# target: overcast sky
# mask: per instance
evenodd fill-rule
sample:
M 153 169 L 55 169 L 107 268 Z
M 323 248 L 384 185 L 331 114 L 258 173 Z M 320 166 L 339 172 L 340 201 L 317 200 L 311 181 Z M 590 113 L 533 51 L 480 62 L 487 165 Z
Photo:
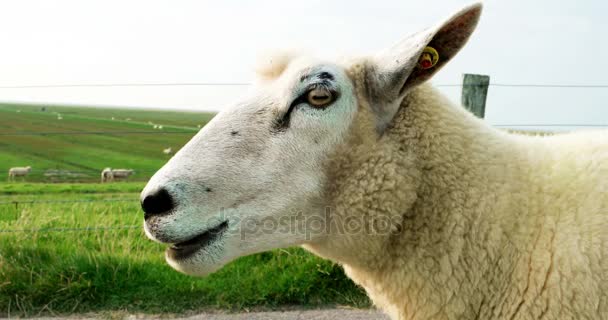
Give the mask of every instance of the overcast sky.
M 394 43 L 409 33 L 434 24 L 470 1 L 454 0 L 417 1 L 411 0 L 336 1 L 328 0 L 286 1 L 162 1 L 0 0 L 0 86 L 73 84 L 218 82 L 247 83 L 253 79 L 253 65 L 259 53 L 274 48 L 302 48 L 324 57 L 371 53 Z M 431 81 L 436 84 L 459 84 L 463 73 L 490 74 L 492 83 L 513 84 L 575 84 L 608 85 L 608 0 L 487 0 L 479 28 L 465 49 Z M 486 117 L 492 124 L 551 124 L 555 123 L 608 124 L 608 88 L 532 88 L 490 87 Z M 212 86 L 204 87 L 76 88 L 0 89 L 0 101 L 44 102 L 212 110 L 218 110 L 236 100 L 248 88 L 243 86 Z M 459 88 L 441 88 L 455 100 L 459 100 Z

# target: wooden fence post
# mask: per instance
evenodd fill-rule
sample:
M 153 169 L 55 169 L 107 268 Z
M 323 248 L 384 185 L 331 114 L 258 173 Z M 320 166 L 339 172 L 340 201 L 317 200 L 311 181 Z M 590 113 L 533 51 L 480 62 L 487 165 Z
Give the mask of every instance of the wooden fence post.
M 487 94 L 490 81 L 490 77 L 486 75 L 464 74 L 463 78 L 462 89 L 461 102 L 464 107 L 480 118 L 484 118 Z

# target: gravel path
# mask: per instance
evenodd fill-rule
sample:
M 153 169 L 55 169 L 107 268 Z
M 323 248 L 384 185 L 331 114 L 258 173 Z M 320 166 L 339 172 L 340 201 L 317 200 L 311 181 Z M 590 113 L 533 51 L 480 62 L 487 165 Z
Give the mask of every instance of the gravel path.
M 182 320 L 268 320 L 353 320 L 388 320 L 389 318 L 380 312 L 375 310 L 338 309 L 326 309 L 324 310 L 287 311 L 259 312 L 232 314 L 202 314 L 186 318 L 182 318 Z
M 345 309 L 337 308 L 335 309 L 305 310 L 275 311 L 239 313 L 223 313 L 219 312 L 203 313 L 186 317 L 172 317 L 148 315 L 116 315 L 109 317 L 115 319 L 135 320 L 144 319 L 161 319 L 184 320 L 310 320 L 390 320 L 387 316 L 377 310 L 365 309 Z M 107 316 L 84 315 L 82 316 L 56 317 L 49 317 L 31 318 L 31 320 L 90 320 L 104 318 L 108 318 Z

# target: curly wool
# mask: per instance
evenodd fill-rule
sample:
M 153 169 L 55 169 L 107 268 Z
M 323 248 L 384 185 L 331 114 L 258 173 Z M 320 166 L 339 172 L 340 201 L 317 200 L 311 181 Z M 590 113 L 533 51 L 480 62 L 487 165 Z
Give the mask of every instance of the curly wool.
M 452 104 L 430 85 L 424 84 L 411 90 L 388 128 L 381 134 L 376 132 L 366 87 L 365 61 L 351 68 L 351 77 L 358 91 L 360 106 L 348 140 L 329 158 L 327 200 L 331 208 L 332 227 L 326 239 L 304 246 L 313 252 L 342 264 L 348 276 L 364 288 L 375 304 L 396 319 L 608 319 L 608 158 L 608 131 L 585 132 L 544 137 L 534 137 L 511 134 L 492 128 L 460 107 Z M 371 228 L 363 232 L 346 232 L 339 227 L 362 217 L 367 221 L 391 221 L 388 229 Z

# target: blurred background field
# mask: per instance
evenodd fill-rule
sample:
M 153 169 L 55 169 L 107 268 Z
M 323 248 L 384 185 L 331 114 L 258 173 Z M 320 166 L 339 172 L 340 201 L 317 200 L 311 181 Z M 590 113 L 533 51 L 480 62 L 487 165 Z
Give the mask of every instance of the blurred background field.
M 26 316 L 115 311 L 134 313 L 184 313 L 211 308 L 238 310 L 250 308 L 271 308 L 291 305 L 308 306 L 335 305 L 368 306 L 369 302 L 360 288 L 347 279 L 339 266 L 315 257 L 301 249 L 278 250 L 241 258 L 209 277 L 195 278 L 179 274 L 164 262 L 164 246 L 146 239 L 142 227 L 143 215 L 139 206 L 139 193 L 148 178 L 170 158 L 161 151 L 170 146 L 177 150 L 198 130 L 198 124 L 205 124 L 212 114 L 48 106 L 45 111 L 40 111 L 41 106 L 0 105 L 0 168 L 3 175 L 0 181 L 0 316 Z M 136 169 L 136 173 L 128 182 L 99 183 L 99 171 L 107 166 Z M 1 135 L 21 133 L 80 131 L 84 132 L 155 131 L 154 134 L 121 134 Z M 10 167 L 31 165 L 35 170 L 22 181 L 6 183 L 6 173 Z M 82 172 L 87 175 L 52 180 L 42 174 L 50 168 Z M 147 122 L 163 123 L 163 130 L 181 132 L 185 134 L 164 134 Z M 54 111 L 63 116 L 60 121 Z
M 32 172 L 27 176 L 27 181 L 44 182 L 95 182 L 100 180 L 100 172 L 106 167 L 135 169 L 135 174 L 130 180 L 145 181 L 171 157 L 162 151 L 167 148 L 177 151 L 203 126 L 212 118 L 213 114 L 205 113 L 107 108 L 72 107 L 49 105 L 28 105 L 0 104 L 0 180 L 7 180 L 9 167 L 32 166 Z

